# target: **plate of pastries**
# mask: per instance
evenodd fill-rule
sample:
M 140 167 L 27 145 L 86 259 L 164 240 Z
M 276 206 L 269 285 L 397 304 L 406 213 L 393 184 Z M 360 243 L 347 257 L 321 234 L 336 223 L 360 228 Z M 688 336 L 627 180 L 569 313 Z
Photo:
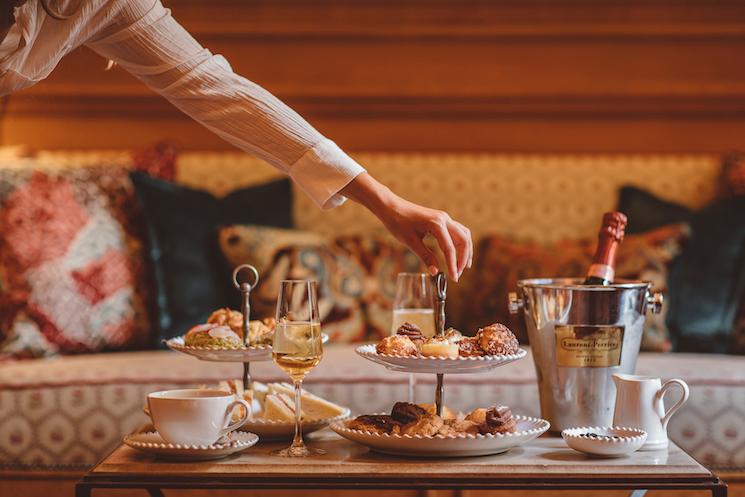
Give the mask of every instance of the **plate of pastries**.
M 434 405 L 397 402 L 389 414 L 362 415 L 352 419 L 331 422 L 330 428 L 342 437 L 367 446 L 374 451 L 398 455 L 433 457 L 456 457 L 498 454 L 533 440 L 548 430 L 550 426 L 546 420 L 512 414 L 508 406 L 495 406 L 475 409 L 467 413 L 456 413 L 444 406 L 442 416 L 437 416 Z
M 416 325 L 409 323 L 403 323 L 396 333 L 381 340 L 377 343 L 360 346 L 355 350 L 359 355 L 387 367 L 392 370 L 416 373 L 472 373 L 492 369 L 522 358 L 528 353 L 519 347 L 519 343 L 513 332 L 502 324 L 496 323 L 479 329 L 474 336 L 465 336 L 454 328 L 447 329 L 443 336 L 425 337 Z
M 261 440 L 275 439 L 289 439 L 294 436 L 295 420 L 294 387 L 289 383 L 264 383 L 253 381 L 251 390 L 244 390 L 241 379 L 220 382 L 217 388 L 221 390 L 230 392 L 248 402 L 252 407 L 249 419 L 239 430 L 257 434 Z M 311 393 L 303 388 L 301 403 L 301 422 L 304 435 L 324 428 L 332 422 L 348 418 L 351 412 L 349 408 L 343 407 Z M 240 419 L 242 414 L 236 409 L 234 419 Z
M 165 343 L 170 349 L 189 354 L 203 360 L 221 362 L 266 361 L 271 360 L 271 346 L 276 322 L 274 318 L 249 321 L 249 333 L 250 347 L 245 346 L 243 338 L 243 316 L 241 312 L 227 308 L 222 308 L 213 312 L 209 317 L 206 322 L 195 325 L 184 335 L 166 340 Z M 322 334 L 322 339 L 325 344 L 328 340 L 327 334 Z

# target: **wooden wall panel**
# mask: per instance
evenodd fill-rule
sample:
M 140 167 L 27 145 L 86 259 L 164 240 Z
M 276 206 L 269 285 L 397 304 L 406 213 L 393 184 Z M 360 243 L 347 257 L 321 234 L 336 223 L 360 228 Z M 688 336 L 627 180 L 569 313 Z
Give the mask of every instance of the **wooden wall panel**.
M 605 0 L 463 0 L 321 0 L 310 2 L 303 0 L 175 0 L 170 3 L 175 16 L 214 52 L 224 54 L 238 71 L 284 99 L 325 133 L 350 150 L 407 151 L 476 151 L 711 152 L 745 145 L 745 1 Z M 84 48 L 68 56 L 48 80 L 10 98 L 3 122 L 3 142 L 58 148 L 101 148 L 138 146 L 162 137 L 175 138 L 189 148 L 228 148 L 226 144 L 189 120 L 120 69 L 103 71 L 104 61 Z

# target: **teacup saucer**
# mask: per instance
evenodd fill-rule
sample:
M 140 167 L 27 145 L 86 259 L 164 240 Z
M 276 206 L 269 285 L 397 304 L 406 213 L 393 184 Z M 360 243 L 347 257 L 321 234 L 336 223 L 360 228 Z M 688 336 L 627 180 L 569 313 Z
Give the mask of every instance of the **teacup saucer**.
M 164 441 L 157 432 L 145 432 L 135 433 L 125 436 L 123 440 L 124 444 L 135 449 L 157 455 L 163 458 L 194 461 L 217 459 L 242 451 L 258 443 L 259 438 L 255 433 L 234 431 L 229 434 L 227 442 L 208 445 L 189 445 L 171 444 Z
M 578 427 L 562 430 L 562 437 L 569 447 L 580 452 L 596 456 L 607 457 L 618 457 L 630 454 L 640 449 L 644 444 L 647 438 L 647 432 L 639 429 L 620 427 Z

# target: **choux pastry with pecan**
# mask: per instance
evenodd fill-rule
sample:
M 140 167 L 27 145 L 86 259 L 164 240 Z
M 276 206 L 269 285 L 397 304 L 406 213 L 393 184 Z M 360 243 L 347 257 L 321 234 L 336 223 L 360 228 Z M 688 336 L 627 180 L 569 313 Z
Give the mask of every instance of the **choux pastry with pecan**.
M 418 350 L 415 344 L 409 337 L 401 335 L 391 335 L 381 340 L 376 346 L 376 352 L 379 354 L 383 354 L 399 356 L 415 356 L 418 354 Z
M 519 349 L 519 342 L 511 330 L 502 324 L 496 323 L 478 330 L 476 336 L 481 347 L 487 355 L 509 355 L 517 353 Z

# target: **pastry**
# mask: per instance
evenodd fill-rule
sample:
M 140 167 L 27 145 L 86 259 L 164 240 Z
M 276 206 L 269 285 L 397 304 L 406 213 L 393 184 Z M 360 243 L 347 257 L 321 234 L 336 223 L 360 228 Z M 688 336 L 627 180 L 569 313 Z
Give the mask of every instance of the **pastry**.
M 442 418 L 447 421 L 456 418 L 456 414 L 452 410 L 446 406 L 443 406 Z M 419 404 L 419 406 L 423 408 L 429 414 L 436 414 L 436 404 Z
M 436 435 L 443 426 L 444 422 L 442 418 L 436 415 L 426 414 L 420 418 L 403 426 L 400 433 L 404 435 L 415 436 L 430 437 Z
M 376 353 L 399 356 L 416 356 L 418 353 L 417 347 L 409 337 L 401 335 L 392 335 L 382 339 L 376 346 Z
M 484 351 L 480 346 L 478 337 L 465 337 L 458 342 L 459 352 L 460 357 L 480 357 L 485 355 Z
M 479 431 L 483 434 L 492 433 L 490 434 L 509 433 L 517 432 L 517 424 L 509 408 L 505 406 L 491 407 L 486 413 L 485 422 L 479 425 Z
M 445 419 L 443 424 L 438 433 L 439 435 L 448 436 L 456 435 L 457 436 L 466 434 L 467 435 L 475 435 L 479 433 L 479 426 L 461 417 L 451 419 Z
M 519 344 L 517 339 L 510 329 L 500 323 L 496 323 L 480 329 L 479 329 L 476 335 L 482 348 L 487 355 L 507 355 L 517 353 L 519 349 Z
M 361 415 L 354 419 L 350 420 L 347 424 L 347 428 L 354 430 L 368 431 L 374 433 L 389 434 L 400 429 L 400 424 L 390 416 L 386 415 Z
M 427 410 L 416 404 L 404 402 L 398 402 L 394 404 L 391 413 L 391 417 L 402 424 L 407 424 L 418 420 L 427 415 Z
M 471 422 L 478 426 L 479 432 L 483 434 L 511 433 L 517 431 L 517 425 L 509 408 L 505 406 L 487 408 L 479 408 L 474 410 L 466 416 L 466 420 Z
M 212 313 L 207 320 L 207 324 L 214 324 L 223 326 L 227 326 L 242 339 L 243 337 L 243 332 L 242 328 L 243 324 L 243 316 L 241 312 L 229 309 L 230 308 L 221 308 Z
M 249 338 L 251 345 L 271 345 L 273 339 L 274 329 L 276 326 L 276 320 L 272 319 L 266 319 L 262 321 L 258 320 L 251 320 L 249 323 Z
M 228 326 L 212 324 L 201 324 L 193 327 L 184 335 L 184 345 L 195 347 L 226 348 L 229 349 L 236 349 L 242 347 L 242 339 Z
M 398 329 L 396 333 L 397 335 L 406 336 L 419 348 L 425 340 L 425 338 L 420 329 L 417 325 L 408 322 L 404 322 Z
M 451 343 L 457 344 L 464 339 L 464 338 L 461 332 L 453 328 L 449 328 L 445 331 L 444 338 L 447 339 Z
M 484 408 L 477 408 L 472 411 L 467 415 L 466 415 L 465 419 L 477 425 L 485 424 L 486 420 L 486 414 L 488 409 Z
M 425 341 L 420 348 L 420 355 L 427 357 L 441 357 L 455 359 L 459 357 L 459 348 L 457 344 L 449 342 L 445 337 L 434 337 Z

